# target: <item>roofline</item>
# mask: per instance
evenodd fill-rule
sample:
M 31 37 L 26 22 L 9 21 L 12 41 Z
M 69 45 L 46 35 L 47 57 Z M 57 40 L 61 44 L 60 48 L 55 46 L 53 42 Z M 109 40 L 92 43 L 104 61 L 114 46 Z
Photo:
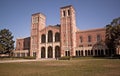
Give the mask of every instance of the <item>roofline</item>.
M 43 13 L 40 12 L 32 14 L 32 16 L 40 14 L 45 16 Z
M 61 9 L 70 7 L 74 7 L 72 5 L 68 5 L 66 6 L 59 8 Z
M 98 28 L 94 29 L 84 30 L 77 31 L 77 33 L 82 32 L 90 32 L 100 30 L 105 30 L 105 28 Z
M 24 38 L 20 37 L 22 38 L 18 38 L 16 39 L 20 39 L 31 38 L 29 37 L 22 37 Z
M 35 15 L 40 14 L 40 12 L 32 14 L 32 16 Z
M 59 27 L 57 27 L 55 26 L 50 25 L 46 27 L 39 31 L 42 31 L 50 27 L 52 28 L 59 29 L 61 28 Z

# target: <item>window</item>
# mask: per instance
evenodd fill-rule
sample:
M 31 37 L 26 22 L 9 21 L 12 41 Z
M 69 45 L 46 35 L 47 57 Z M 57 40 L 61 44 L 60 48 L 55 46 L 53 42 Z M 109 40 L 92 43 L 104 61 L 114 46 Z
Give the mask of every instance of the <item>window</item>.
M 100 35 L 97 35 L 97 41 L 100 41 L 101 39 Z
M 45 43 L 46 42 L 46 38 L 45 34 L 42 34 L 41 39 L 41 43 Z
M 51 30 L 49 31 L 48 32 L 48 42 L 53 42 L 53 34 Z
M 65 11 L 63 11 L 63 17 L 65 17 L 66 13 L 65 15 Z
M 91 36 L 89 34 L 88 38 L 88 42 L 91 42 Z
M 55 42 L 61 41 L 60 40 L 60 33 L 57 32 L 55 35 Z
M 70 10 L 68 10 L 68 16 L 70 16 Z
M 83 47 L 83 45 L 79 45 L 79 47 Z
M 84 42 L 83 41 L 82 36 L 80 36 L 80 43 Z
M 38 23 L 39 19 L 39 17 L 33 17 L 33 23 Z
M 93 44 L 88 44 L 88 47 L 91 47 L 92 45 Z

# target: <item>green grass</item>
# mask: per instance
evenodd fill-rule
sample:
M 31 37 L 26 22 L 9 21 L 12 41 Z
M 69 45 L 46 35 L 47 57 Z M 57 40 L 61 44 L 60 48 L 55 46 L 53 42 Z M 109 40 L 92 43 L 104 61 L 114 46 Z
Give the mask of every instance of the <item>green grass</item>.
M 54 61 L 56 60 L 49 61 L 51 60 L 45 61 L 28 62 L 14 63 L 1 63 L 0 66 L 0 76 L 120 76 L 120 60 L 118 59 L 84 59 L 86 60 L 83 59 L 79 60 L 58 60 Z

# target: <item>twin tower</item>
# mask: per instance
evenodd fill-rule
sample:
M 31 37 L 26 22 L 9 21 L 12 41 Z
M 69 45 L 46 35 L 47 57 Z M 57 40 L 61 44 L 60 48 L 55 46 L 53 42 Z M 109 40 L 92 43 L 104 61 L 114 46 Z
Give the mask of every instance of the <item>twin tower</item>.
M 76 39 L 76 24 L 75 11 L 73 7 L 74 6 L 68 5 L 70 6 L 61 7 L 60 10 L 60 25 L 58 26 L 47 26 L 46 28 L 46 19 L 45 15 L 41 13 L 37 13 L 32 15 L 31 27 L 31 31 L 30 48 L 30 56 L 32 56 L 36 55 L 37 58 L 52 58 L 66 56 L 75 56 Z M 58 40 L 56 43 L 56 39 L 58 38 Z M 58 33 L 57 35 L 55 34 Z M 57 45 L 57 50 L 56 48 Z

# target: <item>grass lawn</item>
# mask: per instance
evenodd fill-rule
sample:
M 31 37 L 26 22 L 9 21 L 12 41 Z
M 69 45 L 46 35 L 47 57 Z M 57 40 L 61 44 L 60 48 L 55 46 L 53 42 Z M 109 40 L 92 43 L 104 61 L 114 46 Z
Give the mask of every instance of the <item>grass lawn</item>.
M 55 60 L 49 61 L 51 60 L 45 61 L 28 62 L 14 63 L 1 63 L 0 66 L 0 76 L 120 76 L 120 60 L 118 59 L 80 59 L 82 60 L 78 59 L 80 60 Z

